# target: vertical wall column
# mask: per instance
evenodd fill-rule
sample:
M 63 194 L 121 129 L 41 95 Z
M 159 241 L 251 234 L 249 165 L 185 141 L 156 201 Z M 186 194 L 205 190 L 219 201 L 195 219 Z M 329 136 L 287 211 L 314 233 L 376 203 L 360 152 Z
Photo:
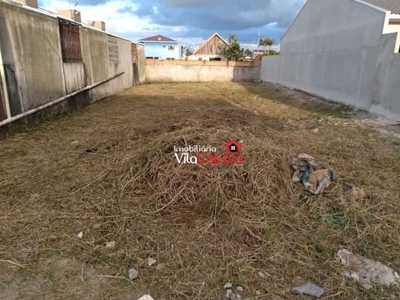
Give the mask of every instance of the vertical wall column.
M 1 42 L 0 45 L 0 102 L 0 121 L 2 121 L 6 119 L 10 119 L 11 117 L 10 107 L 9 102 L 7 86 L 3 62 L 1 48 Z

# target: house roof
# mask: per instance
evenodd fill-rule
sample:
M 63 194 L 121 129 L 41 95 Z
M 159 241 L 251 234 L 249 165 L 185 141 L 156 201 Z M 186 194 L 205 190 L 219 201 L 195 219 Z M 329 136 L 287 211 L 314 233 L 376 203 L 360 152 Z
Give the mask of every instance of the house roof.
M 400 14 L 400 0 L 362 0 L 362 1 L 373 5 L 389 11 L 393 14 Z
M 194 55 L 205 45 L 211 41 L 214 37 L 218 37 L 222 42 L 228 46 L 229 46 L 229 43 L 217 33 L 215 33 L 213 34 L 197 48 L 193 53 L 193 55 Z
M 153 36 L 145 38 L 138 40 L 141 42 L 171 42 L 178 43 L 177 41 L 165 36 L 161 35 L 157 35 Z

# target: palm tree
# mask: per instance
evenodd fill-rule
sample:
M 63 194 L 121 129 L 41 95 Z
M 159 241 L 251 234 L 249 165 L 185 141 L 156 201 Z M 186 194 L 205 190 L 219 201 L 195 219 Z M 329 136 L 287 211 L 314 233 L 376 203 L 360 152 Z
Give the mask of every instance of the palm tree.
M 261 38 L 259 42 L 259 46 L 266 46 L 268 47 L 267 50 L 269 55 L 270 48 L 269 47 L 274 45 L 274 43 L 275 43 L 273 39 L 267 38 Z

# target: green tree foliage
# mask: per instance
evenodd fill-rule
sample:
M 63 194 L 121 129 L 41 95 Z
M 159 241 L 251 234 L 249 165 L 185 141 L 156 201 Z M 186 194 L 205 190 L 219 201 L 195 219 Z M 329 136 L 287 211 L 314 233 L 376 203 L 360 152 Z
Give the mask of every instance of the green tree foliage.
M 250 56 L 251 57 L 253 53 L 250 49 L 247 48 L 244 52 L 244 56 Z
M 228 40 L 229 45 L 227 51 L 226 49 L 226 53 L 228 60 L 237 61 L 241 59 L 243 59 L 243 55 L 244 49 L 242 48 L 240 48 L 240 44 L 238 42 L 236 35 L 230 34 Z
M 193 53 L 194 52 L 189 49 L 186 49 L 185 55 L 188 56 L 192 55 Z
M 259 42 L 259 46 L 267 46 L 267 49 L 269 49 L 265 52 L 268 52 L 264 55 L 271 55 L 271 54 L 272 53 L 270 52 L 274 50 L 270 50 L 270 48 L 269 47 L 274 45 L 275 43 L 273 39 L 267 38 L 261 38 Z M 275 50 L 274 53 L 276 54 L 272 54 L 272 55 L 276 55 L 277 52 Z

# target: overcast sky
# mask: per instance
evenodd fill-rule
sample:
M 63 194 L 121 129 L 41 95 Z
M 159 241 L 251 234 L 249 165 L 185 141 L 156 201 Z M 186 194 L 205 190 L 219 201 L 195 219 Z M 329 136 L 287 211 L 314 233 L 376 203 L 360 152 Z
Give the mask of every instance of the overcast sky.
M 161 34 L 177 40 L 188 47 L 193 49 L 215 32 L 226 38 L 231 34 L 236 34 L 242 46 L 250 47 L 258 41 L 258 31 L 262 37 L 268 37 L 274 39 L 277 45 L 288 26 L 307 0 L 79 0 L 76 9 L 81 11 L 83 22 L 90 20 L 102 20 L 106 22 L 106 29 L 110 32 L 134 41 L 146 37 Z M 40 7 L 53 11 L 57 8 L 67 8 L 74 5 L 76 0 L 48 0 L 39 0 Z

